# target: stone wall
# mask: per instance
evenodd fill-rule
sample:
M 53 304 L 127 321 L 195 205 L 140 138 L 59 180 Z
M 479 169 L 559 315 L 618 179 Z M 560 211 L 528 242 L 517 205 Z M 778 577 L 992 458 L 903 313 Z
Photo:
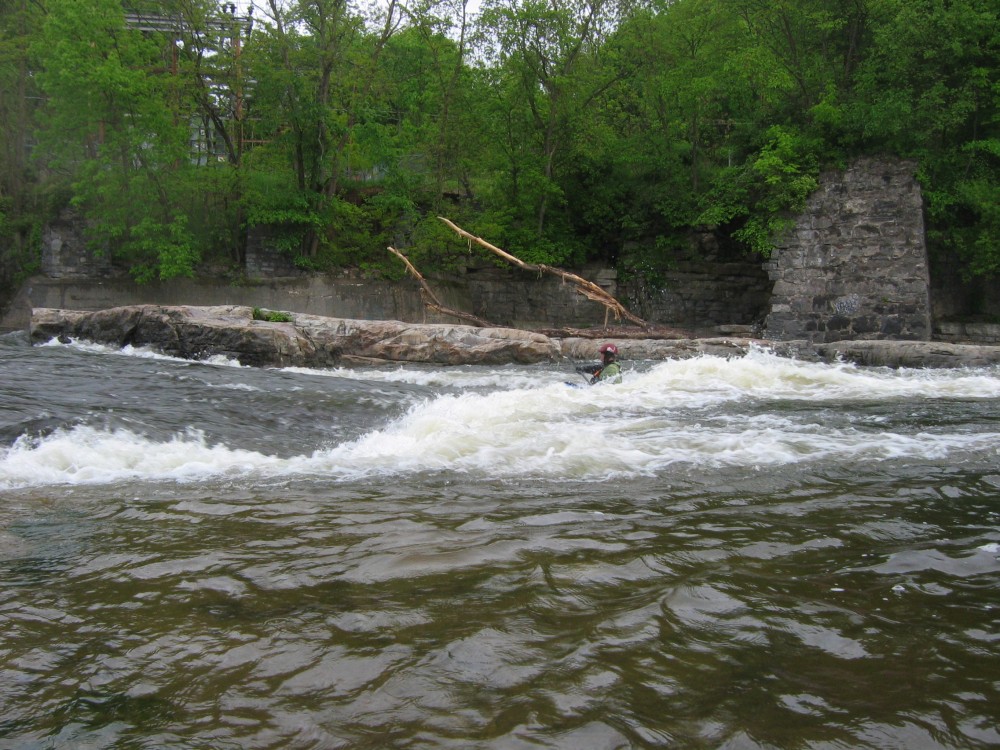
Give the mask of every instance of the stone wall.
M 1000 297 L 997 293 L 997 284 L 1000 276 L 964 278 L 961 267 L 954 263 L 948 263 L 941 259 L 931 258 L 931 301 L 934 339 L 946 341 L 975 341 L 985 344 L 1000 344 Z
M 760 328 L 768 311 L 772 284 L 758 262 L 749 261 L 721 263 L 691 261 L 680 261 L 660 285 L 653 287 L 638 279 L 627 284 L 629 307 L 645 319 L 660 322 L 693 331 L 705 331 L 735 326 L 751 329 Z
M 25 328 L 32 308 L 52 308 L 88 311 L 139 304 L 184 305 L 199 306 L 240 305 L 342 318 L 420 322 L 457 322 L 429 312 L 424 308 L 416 282 L 392 282 L 360 279 L 349 275 L 337 276 L 306 275 L 299 277 L 233 284 L 219 279 L 177 279 L 139 284 L 127 278 L 81 279 L 34 277 L 24 285 L 3 323 L 6 328 Z M 447 289 L 438 290 L 448 303 L 461 308 L 461 300 L 450 298 Z
M 697 333 L 739 330 L 748 334 L 761 327 L 770 307 L 772 282 L 758 260 L 745 256 L 739 247 L 725 247 L 714 233 L 704 233 L 693 237 L 687 256 L 675 258 L 671 267 L 655 285 L 640 278 L 633 279 L 623 286 L 623 297 L 635 313 L 646 320 L 663 323 Z
M 7 315 L 0 319 L 0 331 L 26 328 L 32 307 L 89 310 L 137 304 L 190 305 L 242 305 L 343 318 L 436 323 L 460 322 L 427 309 L 422 302 L 420 286 L 410 278 L 396 282 L 368 279 L 346 273 L 249 280 L 236 284 L 220 279 L 176 279 L 139 284 L 126 277 L 82 278 L 36 276 L 22 287 Z M 496 324 L 527 329 L 604 326 L 605 308 L 577 293 L 572 286 L 555 278 L 512 269 L 473 269 L 463 276 L 427 278 L 429 284 L 443 304 L 456 310 L 469 311 Z M 690 282 L 695 273 L 669 290 L 651 292 L 662 296 L 636 308 L 642 310 L 666 310 L 681 316 L 682 323 L 647 316 L 647 320 L 708 333 L 712 326 L 706 317 L 695 325 L 697 310 L 717 310 L 718 322 L 748 319 L 754 312 L 738 309 L 738 282 L 712 282 L 710 269 L 698 270 L 703 286 Z M 633 300 L 633 292 L 619 287 L 613 269 L 585 269 L 580 273 L 617 297 Z M 734 285 L 729 297 L 713 297 L 727 283 Z M 672 307 L 662 304 L 667 295 L 677 295 L 678 300 Z
M 320 274 L 302 273 L 276 245 L 271 230 L 252 232 L 248 238 L 245 270 L 247 278 L 237 283 L 217 278 L 175 279 L 139 285 L 86 248 L 83 222 L 68 216 L 46 231 L 44 274 L 28 280 L 0 322 L 0 331 L 26 327 L 32 307 L 90 310 L 144 303 L 170 305 L 243 305 L 344 318 L 442 323 L 458 321 L 426 310 L 418 283 L 408 278 L 396 282 L 368 279 L 354 273 Z M 766 310 L 770 283 L 758 264 L 745 259 L 721 258 L 716 247 L 703 236 L 692 249 L 690 258 L 680 260 L 656 289 L 635 280 L 621 285 L 613 268 L 593 267 L 575 271 L 626 302 L 642 317 L 652 322 L 714 334 L 713 327 L 758 320 Z M 596 327 L 620 322 L 606 319 L 604 307 L 578 294 L 572 286 L 555 277 L 497 265 L 486 259 L 471 263 L 463 273 L 445 277 L 428 277 L 428 283 L 445 306 L 475 314 L 499 325 L 523 328 Z
M 928 340 L 931 335 L 928 264 L 924 233 L 921 190 L 914 177 L 916 163 L 896 160 L 860 159 L 843 172 L 825 174 L 793 229 L 780 244 L 765 268 L 774 282 L 770 312 L 766 321 L 766 337 L 777 340 L 806 339 L 816 342 L 865 339 L 897 339 Z
M 262 279 L 303 275 L 302 271 L 295 266 L 293 257 L 274 248 L 273 232 L 270 228 L 258 226 L 250 229 L 247 234 L 247 241 L 244 266 L 246 275 L 251 278 Z
M 109 254 L 94 251 L 87 243 L 85 235 L 86 225 L 73 211 L 67 210 L 60 214 L 59 218 L 45 227 L 42 238 L 42 253 L 41 264 L 43 273 L 50 278 L 82 278 L 107 276 L 111 271 L 112 266 Z
M 943 321 L 934 325 L 934 340 L 958 343 L 974 342 L 987 345 L 1000 345 L 1000 324 L 983 322 Z
M 561 327 L 581 327 L 604 325 L 604 307 L 582 296 L 570 284 L 550 275 L 484 264 L 470 266 L 464 275 L 451 281 L 466 289 L 468 310 L 479 317 L 501 325 L 530 329 Z M 619 293 L 616 271 L 600 267 L 574 271 L 579 275 L 593 282 L 616 298 Z M 440 278 L 429 280 L 435 290 L 446 280 Z

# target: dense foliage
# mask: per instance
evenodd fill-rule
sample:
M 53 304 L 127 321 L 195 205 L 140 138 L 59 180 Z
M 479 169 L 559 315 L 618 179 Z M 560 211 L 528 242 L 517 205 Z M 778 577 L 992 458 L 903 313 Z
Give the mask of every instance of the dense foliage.
M 466 251 L 434 217 L 443 215 L 527 260 L 570 266 L 593 260 L 616 263 L 623 272 L 654 273 L 670 263 L 692 228 L 713 228 L 753 252 L 767 254 L 775 236 L 815 186 L 819 172 L 866 153 L 914 158 L 925 190 L 931 251 L 977 275 L 1000 272 L 1000 9 L 994 0 L 484 0 L 475 13 L 461 0 L 384 0 L 369 7 L 346 0 L 258 0 L 250 22 L 243 9 L 197 0 L 136 3 L 118 0 L 10 0 L 0 6 L 0 245 L 8 281 L 36 268 L 41 225 L 69 204 L 90 221 L 92 240 L 142 280 L 194 274 L 206 260 L 239 267 L 248 227 L 264 225 L 299 266 L 321 269 L 348 266 L 400 273 L 385 246 L 402 248 L 420 268 L 447 268 Z

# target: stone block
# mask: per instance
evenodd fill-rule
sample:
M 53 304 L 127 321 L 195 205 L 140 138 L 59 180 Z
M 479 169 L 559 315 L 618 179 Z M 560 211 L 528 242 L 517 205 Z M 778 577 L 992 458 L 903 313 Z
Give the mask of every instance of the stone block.
M 861 297 L 856 294 L 849 294 L 838 298 L 834 300 L 832 305 L 833 309 L 838 316 L 851 316 L 857 314 L 861 307 Z
M 868 222 L 862 222 L 853 226 L 850 231 L 851 238 L 863 239 L 871 237 L 876 237 L 882 235 L 882 227 L 876 224 Z
M 903 330 L 903 324 L 901 319 L 897 316 L 884 316 L 882 320 L 880 332 L 883 337 L 889 338 L 897 336 L 901 334 Z
M 853 319 L 851 326 L 852 330 L 863 337 L 868 334 L 873 334 L 879 332 L 881 321 L 879 316 L 862 316 Z
M 995 341 L 1000 340 L 1000 324 L 986 323 L 968 323 L 964 325 L 964 333 L 968 336 L 977 340 L 988 341 Z

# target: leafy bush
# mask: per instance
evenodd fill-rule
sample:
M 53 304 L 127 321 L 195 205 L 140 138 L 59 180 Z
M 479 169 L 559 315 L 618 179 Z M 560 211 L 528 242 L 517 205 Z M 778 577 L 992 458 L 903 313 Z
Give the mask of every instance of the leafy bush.
M 293 322 L 293 316 L 287 312 L 265 310 L 258 307 L 254 307 L 252 316 L 254 320 L 269 322 Z

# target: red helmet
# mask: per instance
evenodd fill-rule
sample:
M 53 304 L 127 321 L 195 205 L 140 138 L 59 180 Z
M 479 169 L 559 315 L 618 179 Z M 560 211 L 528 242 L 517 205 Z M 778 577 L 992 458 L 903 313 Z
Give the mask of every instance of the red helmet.
M 617 356 L 618 350 L 616 346 L 612 343 L 605 343 L 599 348 L 599 352 L 603 355 L 610 354 Z

